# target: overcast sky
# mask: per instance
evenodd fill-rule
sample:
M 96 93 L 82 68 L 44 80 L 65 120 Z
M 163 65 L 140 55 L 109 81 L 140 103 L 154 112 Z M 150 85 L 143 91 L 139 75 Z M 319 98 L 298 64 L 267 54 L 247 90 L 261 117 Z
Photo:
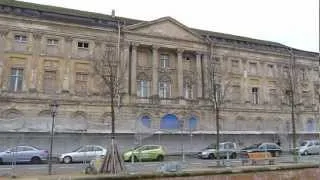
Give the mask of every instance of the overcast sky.
M 142 20 L 153 20 L 165 16 L 170 16 L 189 27 L 236 35 L 278 42 L 296 48 L 304 50 L 318 52 L 319 50 L 319 0 L 194 0 L 190 1 L 182 0 L 24 0 L 26 1 L 69 8 L 107 14 L 111 14 L 112 9 L 115 9 L 116 15 L 124 17 Z

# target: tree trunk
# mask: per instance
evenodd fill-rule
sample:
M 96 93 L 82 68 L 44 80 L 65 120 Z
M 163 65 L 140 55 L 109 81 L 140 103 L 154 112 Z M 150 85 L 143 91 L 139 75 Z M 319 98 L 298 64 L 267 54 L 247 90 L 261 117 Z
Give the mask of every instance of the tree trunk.
M 296 150 L 296 134 L 295 119 L 295 109 L 294 96 L 292 92 L 291 103 L 291 113 L 292 133 L 293 150 L 293 159 L 295 163 L 299 160 L 297 158 L 297 154 L 298 152 Z
M 112 92 L 111 97 L 111 119 L 112 117 L 111 122 L 112 120 L 111 125 L 111 139 L 114 140 L 115 138 L 115 118 L 114 103 L 114 97 Z
M 219 120 L 219 116 L 220 110 L 218 106 L 216 104 L 215 112 L 216 110 L 216 137 L 217 135 L 216 139 L 217 149 L 216 148 L 217 152 L 217 165 L 220 166 L 220 146 L 219 148 L 220 140 L 220 133 Z

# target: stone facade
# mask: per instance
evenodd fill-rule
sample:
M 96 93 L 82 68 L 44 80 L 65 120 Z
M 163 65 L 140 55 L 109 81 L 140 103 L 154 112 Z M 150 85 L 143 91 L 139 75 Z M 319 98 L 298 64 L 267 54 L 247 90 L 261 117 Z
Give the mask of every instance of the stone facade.
M 214 60 L 219 61 L 222 81 L 231 80 L 232 84 L 226 95 L 226 100 L 221 113 L 221 133 L 226 135 L 247 134 L 266 134 L 275 135 L 288 133 L 291 127 L 290 118 L 290 110 L 279 89 L 279 77 L 289 62 L 291 57 L 286 46 L 276 43 L 229 35 L 189 28 L 170 17 L 164 17 L 153 21 L 147 22 L 123 18 L 112 18 L 111 16 L 32 4 L 8 1 L 0 3 L 0 132 L 48 132 L 51 125 L 49 105 L 52 100 L 58 100 L 59 104 L 56 131 L 61 132 L 109 133 L 111 129 L 110 124 L 110 110 L 107 98 L 99 96 L 98 80 L 92 67 L 93 59 L 107 43 L 118 41 L 118 22 L 121 28 L 120 39 L 120 60 L 129 64 L 125 74 L 124 92 L 120 104 L 121 108 L 117 108 L 116 133 L 166 134 L 171 133 L 175 134 L 181 131 L 179 123 L 183 121 L 182 134 L 215 134 L 215 121 L 207 90 L 208 82 L 207 69 L 210 59 L 210 50 L 213 46 Z M 297 133 L 318 134 L 319 114 L 319 79 L 318 54 L 294 49 L 295 57 L 304 79 L 304 100 L 299 107 L 301 112 L 297 118 Z

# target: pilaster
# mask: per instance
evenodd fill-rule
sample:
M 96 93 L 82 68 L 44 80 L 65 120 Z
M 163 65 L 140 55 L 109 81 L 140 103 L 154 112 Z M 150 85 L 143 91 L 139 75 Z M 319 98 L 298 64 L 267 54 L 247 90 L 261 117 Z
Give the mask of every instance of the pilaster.
M 202 98 L 203 94 L 202 93 L 202 75 L 201 60 L 201 56 L 200 52 L 196 52 L 196 62 L 197 78 L 197 96 L 198 98 Z
M 177 73 L 178 81 L 178 97 L 182 99 L 184 97 L 183 88 L 183 61 L 182 57 L 183 51 L 182 49 L 178 49 L 177 52 L 177 62 L 178 60 L 177 66 L 177 70 L 178 68 L 177 72 L 178 74 Z
M 131 96 L 136 96 L 137 89 L 136 88 L 136 83 L 137 85 L 136 78 L 136 71 L 137 55 L 137 49 L 139 45 L 140 44 L 134 43 L 132 45 L 132 49 L 131 66 Z
M 152 60 L 153 64 L 152 69 L 152 96 L 154 97 L 158 97 L 158 63 L 159 65 L 158 51 L 159 47 L 157 46 L 152 46 Z

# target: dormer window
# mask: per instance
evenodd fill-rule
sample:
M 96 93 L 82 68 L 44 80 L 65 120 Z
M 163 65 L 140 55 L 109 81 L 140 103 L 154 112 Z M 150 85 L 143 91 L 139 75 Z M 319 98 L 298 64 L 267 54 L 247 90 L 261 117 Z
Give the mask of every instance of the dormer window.
M 22 43 L 26 43 L 27 40 L 27 36 L 25 35 L 15 35 L 14 38 L 16 42 Z
M 78 48 L 88 49 L 89 47 L 89 43 L 88 42 L 80 41 L 78 43 Z

